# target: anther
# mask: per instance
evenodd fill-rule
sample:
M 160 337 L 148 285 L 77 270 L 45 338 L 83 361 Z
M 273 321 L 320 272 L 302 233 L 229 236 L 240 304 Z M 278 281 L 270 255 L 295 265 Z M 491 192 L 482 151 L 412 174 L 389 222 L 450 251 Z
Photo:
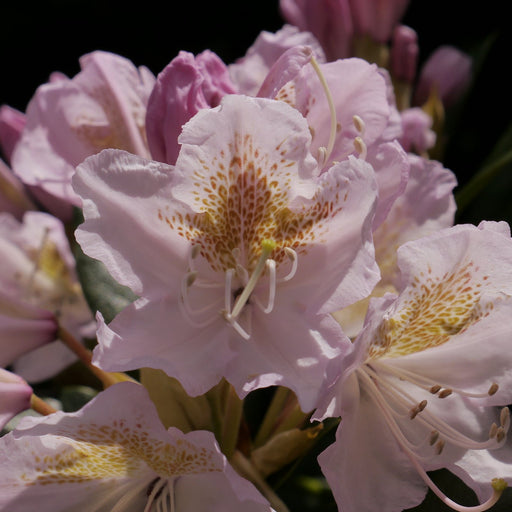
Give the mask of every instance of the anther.
M 496 423 L 492 423 L 492 424 L 489 431 L 489 437 L 490 439 L 495 438 L 498 430 L 498 426 Z
M 439 438 L 439 433 L 437 430 L 433 430 L 430 434 L 430 438 L 429 443 L 432 447 L 438 440 Z
M 439 440 L 436 445 L 436 454 L 439 455 L 441 454 L 443 450 L 445 445 L 445 441 L 443 440 Z
M 503 427 L 498 427 L 496 433 L 496 441 L 499 443 L 505 439 L 506 435 L 506 433 Z
M 356 115 L 354 115 L 353 118 L 353 123 L 355 127 L 359 134 L 363 135 L 365 130 L 365 124 L 363 120 L 360 116 Z
M 434 385 L 429 389 L 430 393 L 435 394 L 436 394 L 443 388 L 439 385 Z
M 359 152 L 359 157 L 361 160 L 365 160 L 367 155 L 367 148 L 365 143 L 361 137 L 357 136 L 354 140 L 354 147 L 358 154 Z
M 510 425 L 510 409 L 507 407 L 503 407 L 500 413 L 500 423 L 502 427 L 507 431 Z
M 418 414 L 424 410 L 427 404 L 427 400 L 423 400 L 413 408 L 410 411 L 410 412 L 409 416 L 411 420 L 415 418 L 417 415 Z
M 453 391 L 449 388 L 446 388 L 439 392 L 438 397 L 443 399 L 451 395 Z
M 499 389 L 499 385 L 497 383 L 493 383 L 490 387 L 488 391 L 488 395 L 491 396 L 495 394 L 498 390 Z
M 197 273 L 196 271 L 192 271 L 188 273 L 187 273 L 185 277 L 185 284 L 187 288 L 188 288 L 193 285 L 197 277 Z

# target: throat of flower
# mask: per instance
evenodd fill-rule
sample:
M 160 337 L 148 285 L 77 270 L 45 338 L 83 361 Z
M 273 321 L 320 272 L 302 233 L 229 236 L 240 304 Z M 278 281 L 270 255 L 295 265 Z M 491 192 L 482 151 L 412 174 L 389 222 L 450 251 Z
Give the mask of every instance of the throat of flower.
M 382 361 L 373 361 L 356 370 L 359 382 L 380 412 L 393 436 L 420 476 L 431 490 L 447 505 L 458 512 L 482 512 L 487 510 L 497 502 L 506 486 L 505 480 L 495 478 L 491 483 L 493 491 L 492 495 L 485 503 L 472 507 L 462 506 L 449 498 L 438 488 L 425 471 L 423 462 L 433 460 L 442 453 L 447 444 L 470 450 L 482 450 L 500 447 L 505 441 L 510 424 L 510 410 L 506 407 L 501 410 L 500 425 L 494 423 L 490 426 L 488 438 L 482 441 L 469 438 L 429 410 L 428 400 L 418 401 L 401 387 L 399 383 L 405 381 L 431 394 L 437 400 L 442 400 L 457 394 L 463 397 L 481 398 L 495 394 L 498 389 L 498 384 L 492 384 L 486 392 L 474 393 L 436 383 L 424 376 L 393 366 Z M 405 422 L 414 422 L 419 430 L 427 433 L 423 440 L 411 439 L 410 429 L 401 427 Z
M 262 308 L 263 312 L 268 313 L 272 311 L 275 299 L 276 281 L 276 266 L 275 261 L 270 258 L 273 251 L 276 247 L 276 243 L 271 240 L 264 240 L 262 243 L 262 253 L 247 283 L 238 296 L 232 309 L 230 307 L 230 298 L 231 294 L 229 292 L 229 299 L 226 294 L 226 308 L 224 312 L 224 317 L 229 324 L 245 339 L 249 339 L 250 335 L 240 324 L 237 320 L 244 307 L 247 303 L 265 269 L 269 270 L 269 291 L 268 302 L 266 306 Z M 226 290 L 231 290 L 231 276 L 226 284 Z

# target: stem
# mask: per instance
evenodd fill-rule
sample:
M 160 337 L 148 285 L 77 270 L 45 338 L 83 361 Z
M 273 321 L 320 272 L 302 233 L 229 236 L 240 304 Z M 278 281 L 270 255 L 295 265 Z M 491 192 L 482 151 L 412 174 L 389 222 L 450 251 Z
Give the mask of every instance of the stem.
M 33 393 L 30 398 L 30 407 L 35 411 L 44 416 L 47 416 L 58 411 L 45 401 Z
M 122 381 L 134 381 L 129 376 L 123 373 L 114 373 L 106 372 L 92 364 L 92 352 L 89 350 L 81 343 L 66 329 L 63 326 L 59 325 L 56 337 L 78 356 L 78 357 L 88 368 L 102 383 L 105 388 Z
M 230 384 L 227 384 L 226 389 L 224 415 L 222 429 L 222 442 L 223 452 L 228 459 L 230 459 L 234 452 L 238 441 L 238 436 L 243 413 L 243 401 L 239 398 L 234 389 Z

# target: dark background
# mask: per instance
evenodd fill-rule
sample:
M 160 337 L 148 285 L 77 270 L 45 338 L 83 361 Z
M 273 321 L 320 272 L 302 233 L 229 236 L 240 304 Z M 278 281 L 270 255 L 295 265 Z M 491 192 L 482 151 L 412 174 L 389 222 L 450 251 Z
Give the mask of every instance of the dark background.
M 228 64 L 243 55 L 261 30 L 276 31 L 284 24 L 278 9 L 278 0 L 263 0 L 248 2 L 237 0 L 178 3 L 146 1 L 127 8 L 127 2 L 91 0 L 11 1 L 0 6 L 0 79 L 0 104 L 6 103 L 23 111 L 38 85 L 46 81 L 50 73 L 57 70 L 72 76 L 79 71 L 78 57 L 96 49 L 108 50 L 127 57 L 137 65 L 145 65 L 156 74 L 182 49 L 196 53 L 208 48 L 214 51 Z M 512 48 L 509 24 L 502 2 L 492 1 L 464 11 L 447 10 L 447 6 L 453 7 L 462 3 L 443 0 L 412 0 L 403 22 L 418 31 L 421 62 L 440 44 L 452 44 L 478 57 L 478 72 L 464 104 L 452 121 L 450 142 L 442 162 L 455 172 L 462 186 L 483 166 L 496 142 L 511 122 L 510 52 Z M 478 204 L 465 212 L 461 220 L 477 221 L 484 217 L 512 219 L 512 201 L 508 200 L 508 190 L 512 190 L 511 166 L 508 173 L 502 173 L 494 190 L 489 186 L 479 196 Z

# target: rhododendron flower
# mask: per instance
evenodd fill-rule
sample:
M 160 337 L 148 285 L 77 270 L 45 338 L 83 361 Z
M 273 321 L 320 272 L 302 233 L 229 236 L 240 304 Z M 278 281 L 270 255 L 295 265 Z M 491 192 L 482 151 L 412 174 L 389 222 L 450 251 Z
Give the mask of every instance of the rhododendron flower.
M 30 399 L 32 395 L 32 389 L 21 377 L 1 368 L 0 369 L 0 430 L 17 414 L 29 408 L 30 406 Z
M 381 279 L 372 292 L 371 296 L 381 296 L 388 292 L 396 293 L 400 285 L 400 277 L 397 262 L 397 251 L 400 246 L 409 241 L 418 239 L 453 225 L 456 207 L 453 192 L 456 182 L 455 175 L 438 162 L 425 159 L 412 154 L 408 156 L 410 164 L 410 173 L 405 192 L 397 198 L 383 223 L 374 230 L 373 238 L 375 247 L 376 260 L 381 272 Z M 347 335 L 354 338 L 362 328 L 368 305 L 369 297 L 357 303 L 333 314 Z
M 83 200 L 85 223 L 77 232 L 77 239 L 86 253 L 104 262 L 114 278 L 134 291 L 141 298 L 121 312 L 108 327 L 101 322 L 94 362 L 104 370 L 124 370 L 146 366 L 163 370 L 179 380 L 189 395 L 205 393 L 224 376 L 241 396 L 258 387 L 281 384 L 294 389 L 305 411 L 312 407 L 327 361 L 339 351 L 344 336 L 328 313 L 367 295 L 378 279 L 371 240 L 371 224 L 376 192 L 372 166 L 352 156 L 319 175 L 315 160 L 309 152 L 310 134 L 303 116 L 283 102 L 228 94 L 219 107 L 200 111 L 184 128 L 179 140 L 182 147 L 175 168 L 109 149 L 79 165 L 73 184 Z
M 61 222 L 51 215 L 40 212 L 26 212 L 21 223 L 7 213 L 0 214 L 0 254 L 2 261 L 0 268 L 0 281 L 3 297 L 0 308 L 2 327 L 2 354 L 12 354 L 7 358 L 2 357 L 3 364 L 10 364 L 16 358 L 16 371 L 29 381 L 41 380 L 57 372 L 75 359 L 74 355 L 58 342 L 49 345 L 45 343 L 55 339 L 58 323 L 79 337 L 90 335 L 95 323 L 84 298 L 74 270 L 75 263 Z M 20 359 L 16 357 L 44 343 L 44 347 Z M 5 330 L 7 325 L 11 325 L 10 330 Z
M 461 225 L 442 230 L 428 237 L 405 244 L 398 251 L 398 263 L 401 273 L 400 293 L 372 300 L 364 329 L 352 345 L 352 351 L 345 358 L 333 361 L 331 369 L 337 380 L 330 389 L 316 416 L 342 416 L 335 443 L 319 456 L 319 462 L 340 508 L 348 512 L 373 511 L 377 507 L 384 512 L 395 512 L 421 503 L 428 486 L 454 510 L 466 510 L 448 499 L 432 482 L 426 472 L 445 467 L 455 472 L 475 490 L 483 503 L 475 511 L 485 510 L 495 502 L 505 484 L 503 480 L 512 481 L 512 451 L 510 446 L 503 447 L 510 421 L 508 408 L 497 409 L 512 402 L 512 354 L 510 350 L 512 301 L 512 242 L 507 224 L 488 222 L 479 226 Z M 500 452 L 494 458 L 491 451 L 499 448 Z M 493 484 L 494 494 L 490 488 L 492 478 L 498 478 Z
M 60 76 L 39 87 L 27 108 L 25 128 L 13 151 L 11 164 L 14 171 L 24 183 L 40 187 L 50 195 L 45 205 L 53 213 L 53 197 L 74 205 L 81 206 L 71 187 L 71 178 L 75 167 L 86 157 L 106 148 L 121 148 L 143 156 L 149 156 L 144 128 L 147 100 L 154 83 L 154 76 L 145 68 L 137 68 L 128 60 L 116 55 L 104 52 L 94 52 L 79 59 L 82 71 L 71 79 Z M 69 206 L 65 221 L 69 219 L 72 210 Z
M 164 512 L 229 511 L 271 512 L 270 506 L 254 487 L 235 472 L 221 453 L 211 432 L 196 431 L 186 434 L 172 427 L 167 431 L 160 422 L 155 408 L 141 384 L 122 383 L 112 386 L 100 394 L 78 412 L 70 414 L 58 412 L 42 418 L 23 418 L 16 430 L 0 439 L 0 508 L 14 512 L 25 512 L 36 504 L 41 512 L 70 512 L 87 510 L 97 512 Z

